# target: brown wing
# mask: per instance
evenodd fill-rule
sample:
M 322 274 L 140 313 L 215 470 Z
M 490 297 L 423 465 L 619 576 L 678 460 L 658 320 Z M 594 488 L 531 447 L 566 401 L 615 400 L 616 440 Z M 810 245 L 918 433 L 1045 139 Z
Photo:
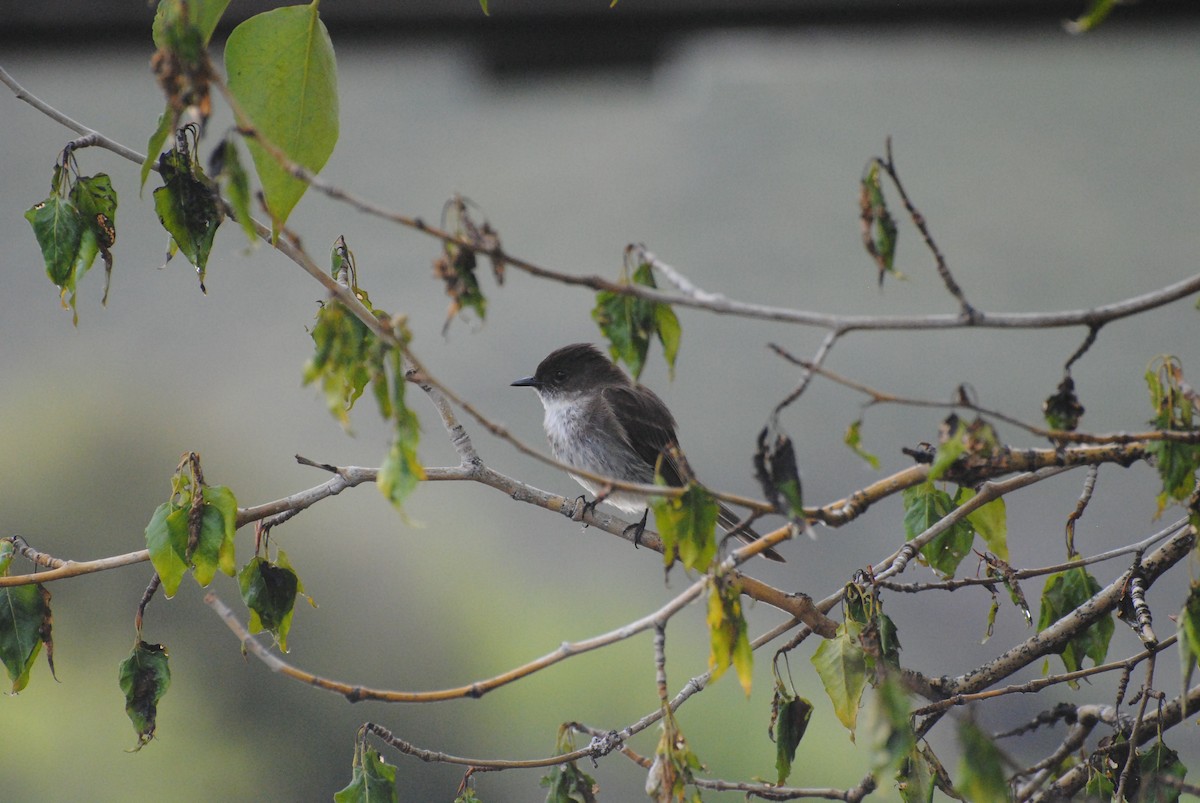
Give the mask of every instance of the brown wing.
M 657 464 L 665 481 L 671 486 L 681 486 L 683 482 L 677 465 L 666 450 L 668 445 L 677 444 L 674 420 L 664 403 L 650 390 L 641 386 L 607 386 L 602 392 L 604 398 L 625 430 L 626 437 L 630 445 L 652 469 Z
M 680 486 L 684 484 L 679 467 L 667 449 L 670 444 L 678 445 L 674 420 L 664 403 L 652 391 L 642 386 L 622 386 L 609 386 L 601 392 L 624 428 L 627 440 L 641 458 L 651 466 L 658 465 L 660 473 L 669 485 Z M 741 520 L 739 516 L 723 504 L 719 503 L 719 520 L 725 531 L 732 531 Z M 748 543 L 758 539 L 760 535 L 748 527 L 737 529 L 736 537 Z M 771 561 L 784 562 L 784 558 L 772 548 L 760 554 Z

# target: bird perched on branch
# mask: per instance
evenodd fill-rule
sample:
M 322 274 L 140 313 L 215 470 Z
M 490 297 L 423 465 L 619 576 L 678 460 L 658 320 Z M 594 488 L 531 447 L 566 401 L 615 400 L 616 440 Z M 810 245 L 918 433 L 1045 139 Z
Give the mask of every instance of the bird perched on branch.
M 559 461 L 586 471 L 630 483 L 653 484 L 656 469 L 669 486 L 681 487 L 686 484 L 673 416 L 660 398 L 648 388 L 632 382 L 628 376 L 593 345 L 583 343 L 564 346 L 545 357 L 532 375 L 510 383 L 514 386 L 534 388 L 545 408 L 543 424 L 552 452 Z M 572 477 L 587 491 L 629 515 L 642 515 L 635 534 L 635 545 L 645 527 L 648 510 L 646 495 L 607 487 L 603 483 L 572 473 Z M 718 520 L 723 528 L 748 543 L 761 537 L 747 526 L 739 527 L 739 516 L 719 502 Z M 764 557 L 781 563 L 784 559 L 772 548 L 761 553 Z

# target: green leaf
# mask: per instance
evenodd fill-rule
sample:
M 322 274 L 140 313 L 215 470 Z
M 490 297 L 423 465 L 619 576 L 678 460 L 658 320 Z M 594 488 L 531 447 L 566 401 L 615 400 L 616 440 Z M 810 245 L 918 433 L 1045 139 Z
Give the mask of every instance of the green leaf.
M 656 334 L 663 347 L 664 357 L 668 363 L 669 378 L 673 379 L 681 337 L 681 325 L 673 309 L 668 304 L 654 304 L 654 321 Z
M 1055 430 L 1074 431 L 1085 410 L 1079 401 L 1075 391 L 1075 386 L 1072 378 L 1068 375 L 1063 379 L 1054 393 L 1044 401 L 1043 408 L 1044 418 L 1050 428 Z
M 152 564 L 160 579 L 165 595 L 169 598 L 174 596 L 182 579 L 188 568 L 187 548 L 188 542 L 187 509 L 168 502 L 162 504 L 157 508 L 145 530 L 146 542 Z
M 936 786 L 933 772 L 921 750 L 915 744 L 909 754 L 899 763 L 896 774 L 897 788 L 903 803 L 931 803 Z
M 1159 430 L 1194 431 L 1196 414 L 1195 396 L 1185 385 L 1182 367 L 1177 358 L 1166 356 L 1156 359 L 1145 375 L 1155 414 L 1150 423 Z M 1163 489 L 1158 498 L 1159 514 L 1170 501 L 1182 501 L 1191 497 L 1197 486 L 1197 473 L 1200 469 L 1200 444 L 1165 441 L 1149 441 L 1148 450 L 1163 482 Z
M 760 431 L 756 443 L 757 448 L 753 460 L 755 474 L 766 497 L 778 512 L 800 522 L 806 520 L 803 508 L 802 488 L 794 451 L 792 440 L 778 425 L 770 424 Z M 775 437 L 771 438 L 771 430 L 775 429 Z
M 654 801 L 684 801 L 687 785 L 693 778 L 696 771 L 703 769 L 703 765 L 695 754 L 691 751 L 670 707 L 664 704 L 662 709 L 661 735 L 646 785 L 646 792 Z M 699 802 L 698 792 L 691 799 Z
M 161 223 L 184 256 L 196 267 L 203 292 L 207 261 L 222 214 L 214 199 L 211 185 L 198 163 L 193 160 L 190 149 L 178 147 L 162 154 L 159 160 L 159 171 L 164 184 L 153 192 L 155 208 Z M 180 136 L 180 145 L 185 142 L 184 136 Z
M 718 505 L 711 493 L 697 483 L 690 483 L 680 497 L 650 497 L 648 501 L 653 511 L 663 544 L 665 565 L 670 566 L 677 557 L 687 569 L 703 572 L 707 571 L 717 552 L 715 529 L 718 516 Z M 656 476 L 657 484 L 666 484 L 660 477 Z
M 948 494 L 936 488 L 932 482 L 928 482 L 904 490 L 902 496 L 905 509 L 906 540 L 911 540 L 931 527 L 954 510 L 954 504 Z M 952 577 L 958 566 L 971 549 L 974 533 L 968 522 L 959 521 L 929 541 L 919 552 L 919 559 L 946 577 Z
M 860 419 L 855 421 L 848 427 L 844 437 L 844 443 L 857 455 L 863 459 L 874 469 L 878 470 L 881 465 L 879 458 L 875 455 L 865 450 L 861 444 L 861 428 L 863 421 Z
M 42 646 L 46 645 L 48 661 L 53 674 L 52 616 L 49 603 L 51 594 L 40 584 L 0 587 L 0 658 L 12 683 L 11 692 L 15 695 L 27 686 L 33 665 Z M 10 552 L 0 567 L 0 576 L 6 576 Z M 11 550 L 10 542 L 5 545 Z
M 872 748 L 875 754 L 873 764 L 876 770 L 894 766 L 899 768 L 916 753 L 917 743 L 909 718 L 911 708 L 908 696 L 895 672 L 887 672 L 883 680 L 876 686 L 870 709 L 872 726 L 871 731 Z
M 376 482 L 381 492 L 395 507 L 400 508 L 408 496 L 425 477 L 425 472 L 418 458 L 416 448 L 416 415 L 405 408 L 404 415 L 406 423 L 397 425 L 396 434 L 386 459 L 379 471 Z
M 835 638 L 823 640 L 812 656 L 811 660 L 833 705 L 835 713 L 844 726 L 849 730 L 853 742 L 860 699 L 866 684 L 866 657 L 858 640 L 863 626 L 848 619 L 837 627 Z
M 1089 32 L 1105 20 L 1121 0 L 1091 0 L 1088 8 L 1080 17 L 1063 23 L 1068 32 L 1076 34 Z
M 170 684 L 169 656 L 166 649 L 161 645 L 139 641 L 129 656 L 119 665 L 119 684 L 126 701 L 126 712 L 132 723 L 138 736 L 138 743 L 135 750 L 139 750 L 153 738 L 155 733 L 157 706 Z
M 1002 801 L 1011 799 L 1005 773 L 1003 757 L 993 742 L 979 727 L 969 720 L 962 720 L 958 728 L 958 739 L 963 757 L 959 769 L 959 779 L 956 787 L 968 801 Z
M 897 241 L 897 226 L 887 207 L 886 199 L 883 193 L 880 175 L 880 167 L 877 161 L 873 161 L 861 181 L 860 190 L 860 204 L 864 246 L 877 265 L 879 283 L 882 287 L 885 274 L 891 273 L 898 278 L 905 278 L 895 268 L 894 264 Z
M 956 417 L 952 417 L 955 426 L 952 431 L 938 446 L 935 458 L 931 466 L 928 477 L 931 482 L 942 477 L 945 473 L 967 450 L 965 439 L 967 425 Z
M 207 46 L 230 0 L 160 0 L 152 26 L 152 35 L 155 46 L 160 49 L 169 45 L 169 35 L 167 28 L 187 24 L 195 28 L 201 46 Z
M 892 619 L 884 613 L 878 612 L 877 623 L 879 639 L 880 657 L 885 665 L 895 669 L 899 669 L 899 653 L 901 646 L 898 637 L 898 631 Z
M 30 222 L 42 253 L 47 273 L 52 282 L 66 293 L 74 294 L 74 269 L 87 223 L 71 201 L 53 194 L 44 201 L 35 205 L 25 212 L 25 218 Z
M 168 107 L 159 117 L 154 131 L 149 138 L 147 146 L 147 155 L 141 167 L 139 188 L 143 190 L 147 179 L 153 167 L 159 160 L 162 149 L 174 127 L 175 115 Z
M 195 578 L 202 587 L 208 586 L 218 569 L 230 576 L 234 576 L 236 569 L 234 549 L 234 536 L 236 528 L 237 505 L 233 493 L 225 486 L 205 486 L 202 490 L 204 504 L 201 517 L 200 536 L 191 557 Z
M 234 138 L 230 136 L 222 140 L 210 158 L 210 171 L 214 178 L 223 189 L 233 213 L 251 245 L 256 244 L 259 239 L 252 216 L 251 195 L 249 178 L 242 164 Z
M 372 382 L 382 414 L 392 419 L 395 425 L 394 439 L 387 458 L 381 468 L 376 482 L 383 494 L 395 507 L 400 508 L 407 497 L 426 476 L 417 455 L 417 449 L 420 433 L 417 415 L 408 408 L 405 401 L 406 382 L 400 351 L 392 349 L 381 359 L 376 362 Z
M 66 168 L 56 165 L 51 196 L 27 211 L 24 215 L 33 228 L 42 253 L 48 276 L 59 289 L 64 306 L 70 308 L 77 325 L 76 296 L 78 283 L 90 268 L 98 254 L 103 255 L 106 269 L 105 297 L 106 301 L 113 260 L 110 249 L 116 240 L 115 222 L 117 196 L 108 176 L 104 174 L 77 178 L 71 185 L 66 198 L 62 197 L 62 183 L 66 176 Z
M 334 795 L 334 803 L 396 803 L 399 799 L 395 783 L 396 767 L 386 763 L 374 749 L 367 745 L 362 745 L 361 750 L 356 746 L 352 772 L 352 779 L 349 785 Z
M 1094 577 L 1082 566 L 1078 566 L 1050 575 L 1043 590 L 1037 630 L 1042 631 L 1086 602 L 1102 589 Z M 1064 645 L 1059 654 L 1068 673 L 1081 669 L 1083 658 L 1091 658 L 1095 666 L 1103 663 L 1107 654 L 1108 646 L 1114 630 L 1114 623 L 1111 615 L 1105 614 Z
M 1139 751 L 1136 768 L 1137 783 L 1133 785 L 1127 798 L 1142 803 L 1175 803 L 1181 798 L 1181 790 L 1158 780 L 1164 776 L 1170 776 L 1183 781 L 1188 769 L 1181 761 L 1177 752 L 1169 748 L 1159 739 L 1148 750 Z
M 486 317 L 487 299 L 481 289 L 476 271 L 478 266 L 478 259 L 475 250 L 447 240 L 443 247 L 443 253 L 434 263 L 434 275 L 445 283 L 446 294 L 453 298 L 443 325 L 442 334 L 446 334 L 453 319 L 464 309 L 472 310 L 482 322 Z M 460 217 L 458 229 L 459 236 L 464 236 L 463 229 L 467 228 Z M 465 216 L 465 208 L 460 207 L 460 216 Z
M 229 89 L 258 133 L 294 162 L 315 173 L 322 170 L 338 139 L 338 103 L 336 62 L 332 44 L 318 13 L 318 2 L 307 5 L 287 6 L 257 14 L 237 26 L 227 39 L 224 56 Z M 248 143 L 272 219 L 273 239 L 277 239 L 280 230 L 308 185 L 290 175 L 284 167 L 253 138 Z
M 349 427 L 349 412 L 364 390 L 372 372 L 370 365 L 378 345 L 376 336 L 338 301 L 331 301 L 320 308 L 311 334 L 316 350 L 304 367 L 303 382 L 309 384 L 319 379 L 330 411 L 345 427 Z
M 859 634 L 859 643 L 874 645 L 869 649 L 864 649 L 867 674 L 876 676 L 878 669 L 877 663 L 881 660 L 884 666 L 898 669 L 900 645 L 896 625 L 882 610 L 882 603 L 870 587 L 851 583 L 846 586 L 844 593 L 844 605 L 845 619 L 857 627 Z
M 474 788 L 472 786 L 468 786 L 454 799 L 453 803 L 482 803 L 482 801 L 477 795 Z
M 1006 562 L 1009 560 L 1007 541 L 1007 526 L 1006 505 L 1003 497 L 998 497 L 973 511 L 967 515 L 967 520 L 984 541 L 990 552 Z M 973 489 L 960 487 L 954 499 L 955 506 L 960 507 L 977 495 Z
M 272 633 L 281 651 L 287 652 L 287 638 L 293 615 L 296 596 L 304 590 L 285 553 L 281 549 L 274 564 L 257 555 L 242 570 L 238 576 L 242 599 L 250 611 L 249 632 L 254 633 L 265 631 Z
M 1193 582 L 1186 601 L 1177 619 L 1177 628 L 1183 686 L 1183 715 L 1187 716 L 1187 691 L 1191 686 L 1191 678 L 1200 657 L 1200 583 Z
M 724 576 L 710 578 L 707 623 L 710 633 L 710 654 L 708 664 L 713 681 L 717 680 L 731 664 L 736 669 L 739 681 L 748 697 L 751 692 L 753 660 L 746 622 L 740 600 L 741 588 L 737 581 Z
M 1116 787 L 1112 780 L 1104 773 L 1090 768 L 1091 773 L 1084 788 L 1084 792 L 1088 800 L 1110 800 L 1115 793 Z
M 91 266 L 97 251 L 105 263 L 105 287 L 102 303 L 106 303 L 113 264 L 111 250 L 116 238 L 116 214 L 118 202 L 116 193 L 107 174 L 100 173 L 94 176 L 77 178 L 71 189 L 70 196 L 88 226 L 84 237 L 90 232 L 91 236 L 87 254 L 81 253 L 75 267 L 74 280 L 76 284 Z M 72 291 L 72 307 L 74 303 L 74 295 Z
M 573 761 L 564 764 L 554 765 L 546 776 L 541 777 L 540 786 L 548 788 L 546 803 L 597 803 L 599 786 L 593 778 L 578 768 L 577 762 Z M 561 755 L 575 750 L 570 726 L 560 727 L 555 751 Z
M 613 359 L 625 362 L 636 382 L 644 368 L 651 338 L 657 336 L 664 348 L 664 353 L 672 378 L 681 337 L 681 326 L 670 306 L 634 296 L 603 290 L 597 293 L 592 315 L 607 340 Z M 632 284 L 656 288 L 651 265 L 643 263 L 634 270 Z M 622 283 L 629 282 L 623 277 Z
M 776 744 L 776 758 L 777 784 L 782 786 L 790 775 L 798 746 L 806 731 L 813 709 L 812 704 L 807 700 L 796 696 L 787 690 L 777 676 L 772 705 L 772 715 L 769 733 Z

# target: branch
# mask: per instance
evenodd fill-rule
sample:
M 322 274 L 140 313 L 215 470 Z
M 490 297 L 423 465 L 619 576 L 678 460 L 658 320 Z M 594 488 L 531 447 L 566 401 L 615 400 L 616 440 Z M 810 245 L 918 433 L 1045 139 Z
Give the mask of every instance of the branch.
M 908 563 L 922 547 L 984 505 L 1013 491 L 1052 477 L 1069 470 L 1067 466 L 1053 466 L 1033 472 L 1025 473 L 1004 481 L 990 481 L 983 484 L 976 495 L 956 508 L 924 531 L 911 539 L 900 549 L 893 559 L 886 562 L 884 570 L 875 574 L 878 579 L 884 579 L 903 572 Z
M 1200 443 L 1200 430 L 1155 430 L 1132 433 L 1089 433 L 1074 431 L 1047 429 L 1028 423 L 999 411 L 978 405 L 965 398 L 943 401 L 902 396 L 875 389 L 869 386 L 822 367 L 818 360 L 805 360 L 796 357 L 779 345 L 772 343 L 768 346 L 783 358 L 813 373 L 819 374 L 842 386 L 850 388 L 870 397 L 867 407 L 876 404 L 894 404 L 906 406 L 946 409 L 966 409 L 1007 423 L 1037 436 L 1061 443 L 1124 444 L 1146 441 L 1166 441 L 1184 443 Z
M 401 752 L 427 762 L 445 763 L 468 766 L 476 770 L 489 771 L 512 769 L 528 769 L 549 767 L 591 756 L 591 748 L 584 748 L 560 755 L 540 759 L 522 760 L 507 760 L 466 758 L 419 748 L 406 741 L 395 736 L 390 730 L 374 723 L 368 722 L 362 727 Z
M 23 101 L 60 124 L 86 137 L 93 138 L 93 144 L 111 151 L 139 165 L 145 161 L 145 155 L 123 145 L 76 121 L 26 90 L 6 71 L 0 66 L 0 81 L 9 87 L 17 99 Z
M 1164 731 L 1180 723 L 1183 717 L 1185 695 L 1181 695 L 1145 716 L 1139 728 L 1121 727 L 1118 732 L 1127 739 L 1118 743 L 1109 743 L 1095 750 L 1091 755 L 1058 778 L 1051 786 L 1034 797 L 1033 801 L 1049 802 L 1068 799 L 1084 787 L 1091 772 L 1092 762 L 1108 756 L 1123 757 L 1131 744 L 1138 746 L 1158 736 Z M 1186 692 L 1187 710 L 1192 711 L 1200 704 L 1200 684 Z
M 1022 580 L 1067 570 L 1071 568 L 1103 562 L 1124 555 L 1141 553 L 1154 544 L 1189 526 L 1187 518 L 1180 520 L 1139 542 L 1093 555 L 1054 565 L 1031 569 L 1015 570 L 1011 576 L 1018 580 Z M 953 591 L 959 588 L 971 586 L 992 586 L 1003 581 L 998 577 L 968 577 L 939 581 L 904 583 L 882 580 L 876 577 L 874 581 L 878 587 L 901 593 L 917 593 L 930 590 L 942 590 Z
M 5 576 L 0 577 L 0 588 L 46 582 L 102 571 L 148 561 L 149 557 L 148 550 L 137 551 L 90 561 L 78 561 L 64 560 L 58 568 L 32 574 Z
M 1091 446 L 1068 447 L 1063 449 L 1025 449 L 1003 448 L 986 457 L 970 456 L 953 466 L 942 479 L 967 484 L 974 484 L 981 480 L 1010 473 L 1032 471 L 1052 467 L 1070 467 L 1112 462 L 1124 466 L 1145 458 L 1149 451 L 1143 442 L 1127 444 L 1110 444 Z M 840 525 L 855 519 L 876 502 L 926 481 L 930 466 L 922 464 L 910 467 L 882 479 L 844 499 L 826 505 L 811 512 L 812 517 L 831 525 Z
M 1125 659 L 1074 671 L 1032 679 L 1026 683 L 1011 685 L 1006 687 L 966 694 L 957 694 L 951 697 L 937 701 L 912 711 L 911 715 L 915 717 L 929 715 L 976 701 L 1013 694 L 1037 693 L 1047 687 L 1063 683 L 1068 683 L 1091 676 L 1119 670 L 1128 670 L 1159 652 L 1175 643 L 1178 637 L 1173 635 L 1160 643 L 1157 647 L 1140 652 Z
M 579 276 L 546 268 L 506 253 L 500 247 L 482 248 L 479 244 L 428 225 L 420 218 L 392 212 L 329 184 L 285 157 L 281 164 L 295 177 L 335 200 L 345 202 L 365 213 L 417 230 L 445 242 L 450 242 L 513 266 L 533 276 L 567 284 L 643 298 L 657 302 L 752 318 L 820 327 L 844 333 L 856 330 L 886 331 L 915 329 L 926 330 L 972 327 L 1001 328 L 1050 328 L 1080 326 L 1094 327 L 1164 305 L 1200 291 L 1200 273 L 1154 291 L 1093 308 L 1037 313 L 987 313 L 977 310 L 972 317 L 955 314 L 896 316 L 838 315 L 732 301 L 691 286 L 689 293 L 671 293 L 637 284 L 616 282 L 596 276 Z M 0 80 L 11 88 L 15 95 L 51 118 L 81 134 L 97 136 L 97 143 L 140 165 L 144 156 L 73 120 L 29 93 L 0 68 Z M 304 262 L 282 245 L 282 238 L 273 245 L 325 285 L 358 315 L 365 310 L 352 294 L 336 292 L 328 283 L 336 285 L 324 272 Z M 359 318 L 385 339 L 391 340 L 372 315 Z M 257 136 L 252 129 L 245 134 Z
M 707 578 L 701 578 L 656 611 L 621 627 L 583 641 L 563 643 L 555 650 L 535 660 L 493 677 L 457 687 L 425 692 L 413 692 L 376 689 L 324 678 L 295 667 L 281 659 L 248 633 L 231 610 L 211 591 L 203 599 L 221 618 L 242 644 L 271 670 L 313 686 L 342 695 L 352 702 L 368 700 L 396 703 L 427 703 L 453 699 L 478 698 L 489 692 L 574 656 L 625 640 L 643 631 L 661 627 L 673 616 L 700 596 L 706 588 Z
M 935 688 L 940 693 L 947 696 L 977 692 L 1008 676 L 1042 656 L 1059 651 L 1067 642 L 1102 616 L 1107 615 L 1121 602 L 1132 569 L 1125 572 L 1079 607 L 1042 631 L 1010 649 L 989 663 L 957 677 L 935 680 Z M 1149 584 L 1187 555 L 1195 541 L 1195 530 L 1190 525 L 1177 533 L 1145 559 L 1140 566 L 1144 579 Z
M 962 317 L 967 323 L 975 321 L 979 313 L 967 300 L 963 291 L 951 274 L 945 259 L 929 231 L 925 218 L 915 207 L 908 195 L 899 177 L 892 153 L 892 141 L 890 136 L 886 138 L 885 158 L 874 160 L 890 177 L 913 223 L 920 233 L 927 247 L 934 257 L 936 269 L 948 292 L 959 302 Z

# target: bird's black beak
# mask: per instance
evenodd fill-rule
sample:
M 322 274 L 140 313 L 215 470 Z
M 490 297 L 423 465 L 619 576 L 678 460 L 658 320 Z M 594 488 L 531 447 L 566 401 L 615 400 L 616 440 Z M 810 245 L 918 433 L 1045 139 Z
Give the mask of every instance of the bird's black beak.
M 529 377 L 522 378 L 512 382 L 510 386 L 518 386 L 523 387 L 527 386 L 537 388 L 542 384 L 533 376 L 527 376 Z

